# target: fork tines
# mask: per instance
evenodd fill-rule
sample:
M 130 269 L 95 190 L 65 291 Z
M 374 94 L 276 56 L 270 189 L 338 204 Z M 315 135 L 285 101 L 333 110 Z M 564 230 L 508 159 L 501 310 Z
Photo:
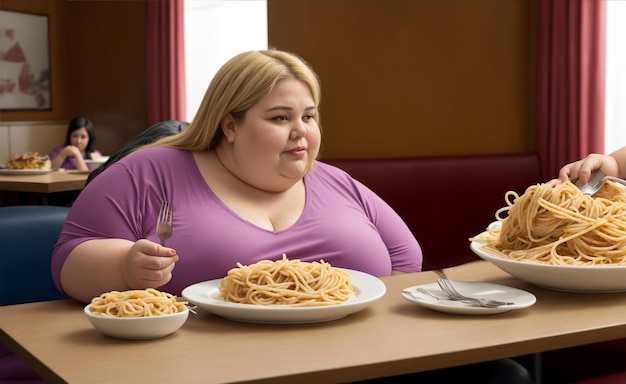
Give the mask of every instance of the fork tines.
M 173 208 L 172 204 L 168 201 L 163 201 L 161 204 L 157 221 L 157 229 L 156 227 L 157 236 L 160 240 L 161 245 L 164 246 L 165 244 L 165 240 L 169 239 L 172 235 L 173 212 Z

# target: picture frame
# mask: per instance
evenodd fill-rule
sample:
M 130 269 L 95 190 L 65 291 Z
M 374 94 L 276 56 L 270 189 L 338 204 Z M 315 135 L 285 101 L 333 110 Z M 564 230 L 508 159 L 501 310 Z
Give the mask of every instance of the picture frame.
M 50 67 L 49 21 L 47 15 L 36 14 L 4 10 L 0 10 L 0 110 L 52 110 Z

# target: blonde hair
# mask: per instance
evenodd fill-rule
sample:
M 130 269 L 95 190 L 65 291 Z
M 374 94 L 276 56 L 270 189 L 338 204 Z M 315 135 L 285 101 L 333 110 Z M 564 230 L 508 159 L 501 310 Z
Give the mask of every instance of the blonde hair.
M 206 92 L 196 115 L 186 130 L 177 135 L 164 138 L 156 142 L 143 147 L 167 146 L 175 148 L 193 151 L 201 151 L 215 148 L 223 138 L 223 133 L 220 126 L 222 119 L 230 114 L 235 120 L 242 120 L 249 109 L 270 93 L 278 81 L 285 79 L 296 79 L 303 82 L 308 86 L 317 110 L 314 117 L 319 127 L 320 121 L 319 111 L 320 95 L 320 86 L 318 77 L 305 61 L 295 54 L 273 49 L 268 50 L 243 52 L 233 57 L 222 66 L 215 75 Z

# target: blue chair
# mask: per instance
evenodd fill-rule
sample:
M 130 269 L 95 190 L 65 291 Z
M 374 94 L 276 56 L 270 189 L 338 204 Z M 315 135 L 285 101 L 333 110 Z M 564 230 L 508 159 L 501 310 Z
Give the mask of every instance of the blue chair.
M 0 305 L 9 305 L 33 302 L 53 300 L 67 298 L 56 288 L 51 275 L 51 257 L 54 245 L 57 241 L 69 209 L 69 207 L 32 205 L 33 206 L 12 206 L 0 207 Z

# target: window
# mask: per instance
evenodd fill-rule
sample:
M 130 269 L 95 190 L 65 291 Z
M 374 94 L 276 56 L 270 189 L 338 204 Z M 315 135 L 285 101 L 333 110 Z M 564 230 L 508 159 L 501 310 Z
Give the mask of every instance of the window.
M 607 1 L 607 10 L 606 22 L 607 26 L 606 35 L 606 95 L 605 118 L 605 152 L 609 153 L 621 147 L 626 146 L 626 104 L 626 73 L 624 69 L 626 65 L 626 2 L 618 1 Z
M 185 60 L 186 82 L 186 112 L 187 120 L 191 121 L 195 115 L 207 88 L 216 71 L 230 58 L 243 51 L 252 50 L 266 49 L 268 45 L 267 38 L 267 7 L 266 0 L 185 0 Z

